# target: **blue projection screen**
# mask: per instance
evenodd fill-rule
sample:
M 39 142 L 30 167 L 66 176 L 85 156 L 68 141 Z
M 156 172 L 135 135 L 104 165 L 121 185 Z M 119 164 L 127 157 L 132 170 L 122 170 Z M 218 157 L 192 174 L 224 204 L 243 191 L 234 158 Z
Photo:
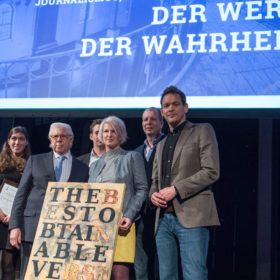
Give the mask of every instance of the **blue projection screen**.
M 148 106 L 159 106 L 159 96 L 168 85 L 175 85 L 186 93 L 191 108 L 280 108 L 280 0 L 241 1 L 187 0 L 0 0 L 0 109 L 25 109 L 128 108 L 144 108 Z

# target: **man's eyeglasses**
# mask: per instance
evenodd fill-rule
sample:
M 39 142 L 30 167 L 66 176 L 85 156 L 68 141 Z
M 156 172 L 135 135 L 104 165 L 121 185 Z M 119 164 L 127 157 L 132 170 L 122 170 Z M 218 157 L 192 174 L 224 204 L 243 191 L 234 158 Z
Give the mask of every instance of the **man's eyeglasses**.
M 50 138 L 56 141 L 60 138 L 61 140 L 65 140 L 69 138 L 70 137 L 72 136 L 70 135 L 60 134 L 62 135 L 51 135 Z

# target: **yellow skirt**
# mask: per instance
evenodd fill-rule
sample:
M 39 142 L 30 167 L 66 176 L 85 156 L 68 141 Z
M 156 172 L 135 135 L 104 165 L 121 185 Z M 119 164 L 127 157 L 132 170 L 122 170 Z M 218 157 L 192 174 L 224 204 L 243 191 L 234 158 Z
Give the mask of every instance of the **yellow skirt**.
M 132 223 L 132 225 L 129 231 L 124 235 L 123 233 L 122 235 L 118 234 L 117 239 L 115 252 L 114 257 L 114 262 L 123 262 L 134 263 L 135 254 L 136 238 L 135 227 L 135 223 Z

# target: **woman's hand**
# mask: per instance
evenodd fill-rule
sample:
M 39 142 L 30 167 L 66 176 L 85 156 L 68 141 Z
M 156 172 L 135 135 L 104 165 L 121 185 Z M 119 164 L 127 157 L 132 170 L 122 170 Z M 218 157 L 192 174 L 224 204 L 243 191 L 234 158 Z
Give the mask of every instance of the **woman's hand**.
M 6 215 L 6 216 L 3 220 L 2 222 L 7 225 L 9 224 L 10 216 L 11 215 Z
M 6 216 L 7 216 L 0 208 L 0 221 L 3 222 Z
M 119 225 L 119 229 L 125 231 L 126 231 L 131 227 L 132 223 L 130 219 L 126 217 L 122 217 L 122 218 Z

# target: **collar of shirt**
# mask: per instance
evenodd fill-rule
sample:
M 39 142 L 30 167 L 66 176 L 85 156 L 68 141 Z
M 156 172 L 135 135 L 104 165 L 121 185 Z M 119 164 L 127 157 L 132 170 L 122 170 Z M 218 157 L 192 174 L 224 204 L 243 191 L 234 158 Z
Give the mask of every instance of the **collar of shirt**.
M 69 151 L 65 154 L 64 155 L 67 160 L 71 160 L 72 158 L 71 152 Z M 60 155 L 54 151 L 53 151 L 55 159 L 58 160 L 58 157 L 62 156 Z
M 65 155 L 64 153 L 65 159 L 63 162 L 61 176 L 59 181 L 62 182 L 67 182 L 70 176 L 71 171 L 72 167 L 72 156 L 70 151 L 68 151 Z M 62 155 L 60 155 L 55 152 L 53 152 L 54 154 L 53 158 L 53 162 L 54 168 L 55 168 L 58 162 L 58 157 Z
M 144 143 L 145 147 L 149 147 L 151 149 L 153 149 L 159 141 L 163 138 L 164 138 L 165 134 L 164 133 L 160 133 L 160 134 L 153 142 L 153 148 L 150 147 L 148 143 L 146 138 L 144 141 Z
M 173 131 L 172 133 L 169 129 L 169 132 L 167 133 L 172 134 L 177 134 L 177 133 L 182 131 L 185 126 L 185 125 L 187 122 L 188 121 L 184 121 L 183 123 L 176 127 Z
M 149 159 L 155 146 L 154 145 L 152 149 L 148 144 L 148 143 L 143 142 L 145 143 L 144 148 L 144 155 L 146 160 L 149 161 Z M 146 139 L 145 141 L 147 142 Z
M 95 154 L 94 149 L 92 149 L 91 152 L 91 157 L 98 157 L 96 153 Z
M 156 145 L 165 135 L 162 132 L 153 142 L 153 147 L 150 147 L 147 141 L 147 139 L 145 139 L 144 144 L 144 154 L 147 161 L 149 161 L 149 160 L 154 149 Z
M 95 153 L 93 149 L 92 150 L 90 154 L 89 166 L 94 162 L 98 160 L 100 157 Z
M 164 133 L 160 133 L 160 134 L 153 142 L 153 146 L 154 146 L 159 142 L 165 137 L 165 134 Z

